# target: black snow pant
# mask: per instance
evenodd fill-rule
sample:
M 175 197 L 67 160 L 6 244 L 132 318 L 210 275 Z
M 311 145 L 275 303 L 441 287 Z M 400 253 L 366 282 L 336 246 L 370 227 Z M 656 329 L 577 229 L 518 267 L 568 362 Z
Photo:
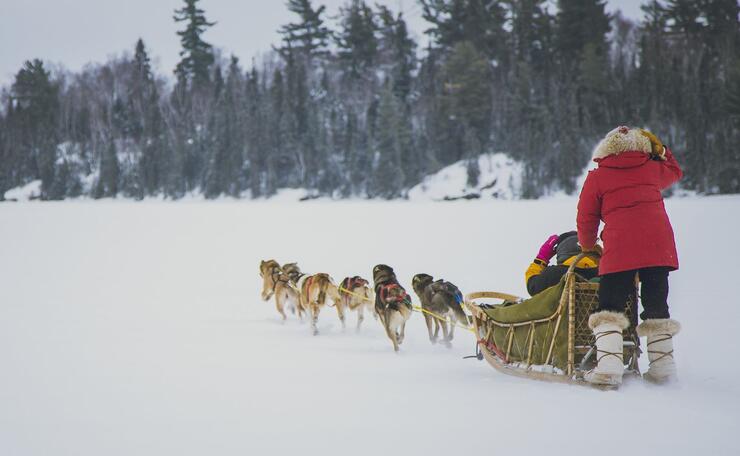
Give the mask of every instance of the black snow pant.
M 650 267 L 641 269 L 601 275 L 599 293 L 599 307 L 597 311 L 611 311 L 623 313 L 629 296 L 635 289 L 635 275 L 639 274 L 641 285 L 641 298 L 643 311 L 639 316 L 644 320 L 670 318 L 667 300 L 669 288 L 668 283 L 668 274 L 674 268 L 666 267 Z

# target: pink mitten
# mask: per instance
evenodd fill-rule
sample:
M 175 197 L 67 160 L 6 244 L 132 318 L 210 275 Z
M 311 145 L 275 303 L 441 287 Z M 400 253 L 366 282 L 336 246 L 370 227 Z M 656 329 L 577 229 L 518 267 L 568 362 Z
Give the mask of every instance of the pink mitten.
M 537 256 L 535 258 L 541 260 L 547 264 L 555 254 L 555 249 L 559 236 L 557 235 L 551 235 L 547 240 L 541 247 Z

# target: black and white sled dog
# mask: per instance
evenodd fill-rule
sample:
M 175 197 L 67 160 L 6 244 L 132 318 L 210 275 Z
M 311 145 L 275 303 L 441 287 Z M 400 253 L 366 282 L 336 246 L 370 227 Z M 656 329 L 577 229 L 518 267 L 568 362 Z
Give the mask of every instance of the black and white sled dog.
M 437 343 L 440 327 L 443 333 L 442 342 L 449 347 L 454 336 L 454 330 L 456 322 L 468 327 L 468 319 L 462 307 L 463 296 L 459 289 L 453 284 L 440 279 L 435 281 L 431 275 L 421 273 L 414 276 L 412 283 L 415 293 L 419 297 L 424 314 L 425 321 L 427 326 L 430 340 L 433 344 Z M 448 326 L 448 318 L 451 323 Z
M 405 326 L 411 315 L 413 310 L 410 297 L 403 287 L 399 284 L 395 274 L 392 268 L 386 265 L 381 264 L 374 267 L 373 271 L 373 275 L 375 295 L 375 308 L 380 320 L 384 327 L 387 335 L 392 342 L 395 351 L 399 352 L 399 345 L 402 343 L 405 336 Z

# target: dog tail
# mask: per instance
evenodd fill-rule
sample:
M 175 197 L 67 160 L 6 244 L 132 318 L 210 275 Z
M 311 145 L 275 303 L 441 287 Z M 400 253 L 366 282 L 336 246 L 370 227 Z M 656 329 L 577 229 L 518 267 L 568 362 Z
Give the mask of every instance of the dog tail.
M 459 322 L 465 326 L 469 326 L 468 318 L 463 309 L 460 301 L 455 300 L 450 303 L 450 307 Z
M 319 277 L 319 288 L 318 303 L 322 306 L 325 302 L 327 291 L 330 281 L 327 275 L 321 274 Z

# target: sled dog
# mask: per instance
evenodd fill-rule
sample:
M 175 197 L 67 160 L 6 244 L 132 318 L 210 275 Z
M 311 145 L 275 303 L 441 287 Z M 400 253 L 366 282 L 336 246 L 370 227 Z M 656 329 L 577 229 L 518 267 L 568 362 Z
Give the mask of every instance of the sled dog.
M 284 265 L 283 270 L 286 274 L 293 285 L 300 291 L 298 312 L 301 317 L 304 312 L 309 313 L 311 317 L 311 327 L 314 335 L 318 335 L 317 323 L 319 314 L 321 310 L 326 304 L 327 297 L 332 300 L 336 309 L 343 328 L 345 327 L 344 305 L 339 294 L 338 288 L 329 275 L 325 273 L 321 273 L 313 275 L 304 274 L 295 262 Z
M 368 285 L 368 281 L 358 276 L 346 277 L 341 283 L 339 289 L 339 294 L 341 298 L 343 306 L 347 309 L 358 313 L 358 317 L 356 330 L 359 331 L 364 320 L 364 310 L 371 311 L 377 320 L 377 315 L 374 309 L 372 293 Z
M 412 313 L 412 307 L 410 297 L 398 282 L 395 274 L 392 268 L 386 265 L 381 264 L 374 267 L 373 271 L 373 275 L 375 295 L 375 309 L 396 352 L 400 351 L 398 346 L 402 343 L 405 336 L 405 326 Z
M 418 274 L 413 277 L 412 286 L 421 303 L 422 309 L 426 310 L 424 316 L 430 340 L 434 345 L 437 341 L 441 327 L 443 334 L 443 343 L 449 347 L 454 335 L 454 330 L 456 321 L 468 327 L 468 319 L 461 305 L 463 300 L 461 291 L 453 284 L 440 280 L 435 281 L 431 275 L 425 274 Z M 435 314 L 443 318 L 442 320 L 427 312 Z M 448 331 L 448 318 L 450 322 Z
M 260 262 L 260 275 L 263 280 L 263 287 L 261 296 L 264 301 L 268 301 L 274 296 L 277 309 L 284 322 L 287 318 L 285 311 L 286 305 L 292 314 L 295 314 L 298 306 L 299 298 L 298 290 L 293 287 L 288 277 L 282 270 L 279 264 L 274 259 Z

